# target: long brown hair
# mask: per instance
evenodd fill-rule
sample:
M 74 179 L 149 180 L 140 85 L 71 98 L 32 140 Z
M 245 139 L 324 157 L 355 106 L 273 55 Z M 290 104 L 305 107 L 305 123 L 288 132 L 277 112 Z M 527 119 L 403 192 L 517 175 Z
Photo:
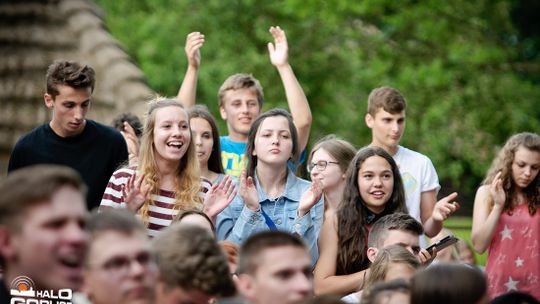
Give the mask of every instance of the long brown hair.
M 364 161 L 373 156 L 381 156 L 391 165 L 394 182 L 392 194 L 385 205 L 385 209 L 380 215 L 390 214 L 396 212 L 408 213 L 406 205 L 404 189 L 398 167 L 392 157 L 384 149 L 377 147 L 366 147 L 359 150 L 354 158 L 351 162 L 346 174 L 346 185 L 342 201 L 337 211 L 338 254 L 336 264 L 336 274 L 348 274 L 360 271 L 367 267 L 366 247 L 368 234 L 367 227 L 368 223 L 367 218 L 370 212 L 360 194 L 360 190 L 358 186 L 359 171 Z
M 506 200 L 504 206 L 504 211 L 510 211 L 514 208 L 512 201 L 516 193 L 516 189 L 515 182 L 512 177 L 512 164 L 515 157 L 515 153 L 520 146 L 532 151 L 540 153 L 540 137 L 538 134 L 526 132 L 516 134 L 509 138 L 494 160 L 482 184 L 487 185 L 491 184 L 497 173 L 501 172 L 502 185 L 506 196 Z M 523 191 L 528 203 L 529 214 L 534 215 L 537 209 L 540 205 L 540 173 L 535 178 Z
M 156 118 L 156 110 L 161 108 L 170 107 L 177 107 L 185 111 L 184 107 L 174 99 L 156 98 L 150 102 L 141 142 L 140 153 L 138 168 L 140 174 L 144 174 L 144 183 L 150 186 L 149 194 L 139 211 L 145 223 L 147 224 L 149 206 L 154 203 L 150 196 L 152 194 L 159 194 L 160 185 L 157 163 L 155 157 L 154 139 L 153 136 Z M 177 171 L 175 181 L 175 202 L 174 209 L 178 210 L 183 209 L 202 209 L 202 200 L 199 195 L 201 185 L 199 167 L 199 163 L 196 156 L 194 146 L 190 140 L 189 147 L 185 154 L 181 159 Z M 186 119 L 188 117 L 186 112 Z
M 206 120 L 209 124 L 211 128 L 212 133 L 213 145 L 211 153 L 208 160 L 208 169 L 213 172 L 220 174 L 223 174 L 224 172 L 223 166 L 221 160 L 221 155 L 220 138 L 219 133 L 215 119 L 209 111 L 207 107 L 203 105 L 195 105 L 188 110 L 189 117 L 190 121 L 193 118 L 200 118 Z
M 247 165 L 247 175 L 254 178 L 258 159 L 256 155 L 253 155 L 253 151 L 255 150 L 255 141 L 258 129 L 262 123 L 265 119 L 270 117 L 281 116 L 287 119 L 290 131 L 292 143 L 292 159 L 296 160 L 298 153 L 298 136 L 296 128 L 293 122 L 292 115 L 285 110 L 278 108 L 274 108 L 263 113 L 258 116 L 252 125 L 249 132 L 248 136 L 248 140 L 246 149 Z

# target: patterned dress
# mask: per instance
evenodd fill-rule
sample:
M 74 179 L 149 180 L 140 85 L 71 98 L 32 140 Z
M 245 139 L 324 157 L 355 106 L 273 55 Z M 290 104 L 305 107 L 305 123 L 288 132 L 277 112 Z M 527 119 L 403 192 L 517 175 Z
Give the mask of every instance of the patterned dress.
M 511 213 L 505 212 L 502 213 L 489 248 L 486 269 L 488 284 L 488 292 L 491 297 L 495 297 L 501 294 L 517 290 L 529 293 L 540 301 L 540 209 L 532 217 L 529 213 L 527 204 L 519 204 Z

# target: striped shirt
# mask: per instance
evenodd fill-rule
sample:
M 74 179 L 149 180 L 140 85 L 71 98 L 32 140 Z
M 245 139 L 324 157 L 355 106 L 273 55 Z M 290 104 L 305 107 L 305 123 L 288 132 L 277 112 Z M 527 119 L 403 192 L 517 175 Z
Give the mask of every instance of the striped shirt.
M 175 199 L 174 192 L 162 189 L 159 189 L 158 194 L 151 194 L 150 197 L 153 203 L 148 206 L 147 233 L 150 237 L 154 237 L 158 235 L 160 230 L 169 226 L 180 212 L 185 210 L 174 209 Z M 128 181 L 131 176 L 135 173 L 136 167 L 129 167 L 120 169 L 114 172 L 109 181 L 99 207 L 102 210 L 108 208 L 127 208 L 122 193 L 122 188 Z M 199 193 L 200 198 L 204 201 L 205 194 L 208 192 L 212 185 L 210 181 L 201 177 L 201 190 Z M 140 214 L 136 215 L 140 218 Z M 199 206 L 202 208 L 202 204 Z

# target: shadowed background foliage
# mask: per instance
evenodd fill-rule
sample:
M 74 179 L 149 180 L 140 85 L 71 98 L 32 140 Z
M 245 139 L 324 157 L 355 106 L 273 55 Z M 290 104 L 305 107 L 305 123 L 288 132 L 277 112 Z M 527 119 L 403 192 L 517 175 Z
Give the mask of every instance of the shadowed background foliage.
M 260 80 L 265 90 L 265 109 L 287 105 L 278 73 L 269 62 L 266 45 L 272 38 L 267 29 L 272 25 L 279 25 L 287 32 L 291 64 L 308 97 L 314 117 L 310 143 L 329 133 L 338 134 L 359 147 L 370 143 L 370 133 L 364 122 L 367 96 L 372 88 L 387 85 L 398 88 L 408 99 L 407 125 L 402 144 L 430 156 L 443 183 L 442 195 L 453 190 L 459 191 L 463 215 L 470 215 L 474 194 L 498 148 L 516 131 L 540 131 L 540 109 L 539 2 L 531 0 L 511 1 L 507 0 L 405 1 L 376 0 L 356 1 L 334 0 L 325 1 L 307 0 L 268 1 L 240 0 L 226 1 L 164 0 L 96 0 L 106 13 L 106 21 L 110 30 L 145 73 L 152 88 L 162 95 L 172 96 L 176 94 L 187 64 L 183 49 L 186 34 L 198 30 L 206 35 L 199 77 L 197 102 L 207 104 L 217 118 L 217 90 L 226 77 L 237 72 L 251 73 Z M 220 131 L 226 131 L 225 125 L 220 122 Z

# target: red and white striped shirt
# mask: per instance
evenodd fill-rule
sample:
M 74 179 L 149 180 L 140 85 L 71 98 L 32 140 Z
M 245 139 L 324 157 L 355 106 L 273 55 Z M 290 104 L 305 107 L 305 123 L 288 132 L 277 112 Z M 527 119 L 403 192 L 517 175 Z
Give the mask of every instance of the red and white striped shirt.
M 169 226 L 180 212 L 185 210 L 174 209 L 175 199 L 174 192 L 166 190 L 159 189 L 158 195 L 152 193 L 150 197 L 153 203 L 148 206 L 148 219 L 147 232 L 150 237 L 156 237 L 160 230 Z M 109 181 L 99 207 L 102 210 L 108 208 L 126 208 L 122 193 L 122 188 L 136 171 L 136 167 L 129 167 L 120 169 L 114 172 Z M 212 185 L 210 181 L 201 177 L 201 189 L 199 195 L 203 201 L 206 193 L 208 192 Z M 200 207 L 202 210 L 202 203 Z

